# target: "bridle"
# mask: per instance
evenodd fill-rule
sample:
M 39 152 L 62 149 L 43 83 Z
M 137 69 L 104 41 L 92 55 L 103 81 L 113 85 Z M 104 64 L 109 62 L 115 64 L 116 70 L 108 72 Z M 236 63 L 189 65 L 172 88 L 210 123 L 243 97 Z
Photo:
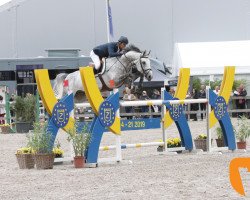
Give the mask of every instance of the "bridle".
M 144 53 L 141 53 L 140 58 L 139 57 L 138 62 L 140 62 L 140 66 L 142 70 L 142 73 L 140 74 L 147 76 L 150 71 L 152 71 L 152 70 L 151 68 L 145 69 L 144 69 L 141 59 L 144 58 L 148 58 L 148 56 L 144 56 Z M 129 65 L 133 66 L 127 71 L 125 65 L 120 61 L 118 57 L 117 58 L 118 62 L 120 62 L 120 63 L 124 68 L 126 72 L 127 73 L 131 72 L 133 68 L 134 65 L 136 65 L 135 61 L 131 61 L 126 55 L 127 54 L 123 54 L 125 58 L 129 61 Z M 131 64 L 134 63 L 133 65 Z
M 151 68 L 145 69 L 144 69 L 141 59 L 144 58 L 149 58 L 147 57 L 146 57 L 142 54 L 140 57 L 139 62 L 140 60 L 140 66 L 143 72 L 142 74 L 146 77 L 147 77 L 148 73 L 152 72 L 152 69 Z
M 125 82 L 123 81 L 132 75 L 130 74 L 137 73 L 133 71 L 135 70 L 138 71 L 140 74 L 146 77 L 147 77 L 147 76 L 152 70 L 151 68 L 145 69 L 144 69 L 141 58 L 149 58 L 143 54 L 146 54 L 144 53 L 145 52 L 141 53 L 140 58 L 136 60 L 132 60 L 126 56 L 126 53 L 122 55 L 128 60 L 129 65 L 128 63 L 128 65 L 132 67 L 129 67 L 129 69 L 124 65 L 119 58 L 120 57 L 115 57 L 117 58 L 117 62 L 119 62 L 124 69 L 125 70 L 125 74 L 124 74 L 120 77 L 120 81 Z M 142 72 L 139 71 L 135 66 L 136 66 L 139 61 L 139 64 L 142 70 Z M 116 63 L 116 61 L 107 71 L 107 72 L 112 68 L 113 68 Z

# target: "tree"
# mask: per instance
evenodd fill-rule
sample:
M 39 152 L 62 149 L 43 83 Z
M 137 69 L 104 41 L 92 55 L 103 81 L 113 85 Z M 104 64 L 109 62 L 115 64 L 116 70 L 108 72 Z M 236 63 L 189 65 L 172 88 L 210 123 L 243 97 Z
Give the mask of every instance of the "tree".
M 201 79 L 199 78 L 194 78 L 193 81 L 193 89 L 195 89 L 199 91 L 201 87 Z
M 236 90 L 237 88 L 238 86 L 239 88 L 240 84 L 246 85 L 247 81 L 244 79 L 240 79 L 238 80 L 234 80 L 233 86 L 232 90 Z
M 221 84 L 222 80 L 216 79 L 215 81 L 211 81 L 210 83 L 210 87 L 213 91 L 214 90 L 216 86 L 221 86 Z M 204 83 L 207 87 L 209 84 L 209 80 L 205 80 Z

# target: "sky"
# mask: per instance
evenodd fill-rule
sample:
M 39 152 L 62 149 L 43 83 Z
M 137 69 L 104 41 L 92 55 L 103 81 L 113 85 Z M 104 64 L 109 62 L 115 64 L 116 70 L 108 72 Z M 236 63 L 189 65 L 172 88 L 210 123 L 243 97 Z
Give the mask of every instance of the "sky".
M 10 0 L 0 0 L 0 6 L 6 3 L 12 1 Z

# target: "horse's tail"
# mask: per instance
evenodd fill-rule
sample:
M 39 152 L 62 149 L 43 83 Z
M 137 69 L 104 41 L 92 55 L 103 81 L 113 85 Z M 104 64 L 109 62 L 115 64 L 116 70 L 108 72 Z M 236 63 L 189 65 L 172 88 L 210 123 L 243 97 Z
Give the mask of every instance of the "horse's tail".
M 54 81 L 53 90 L 55 95 L 57 99 L 61 99 L 63 97 L 64 93 L 64 89 L 63 84 L 64 86 L 64 81 L 68 74 L 64 73 L 61 73 L 57 75 Z

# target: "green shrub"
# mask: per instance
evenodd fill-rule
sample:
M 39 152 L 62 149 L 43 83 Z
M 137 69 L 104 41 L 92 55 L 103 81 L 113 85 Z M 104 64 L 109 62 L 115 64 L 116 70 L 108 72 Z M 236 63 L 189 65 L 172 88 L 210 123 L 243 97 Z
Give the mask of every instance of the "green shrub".
M 239 127 L 236 133 L 236 136 L 239 141 L 242 142 L 246 141 L 246 139 L 250 137 L 250 126 L 248 121 L 246 117 L 244 116 L 242 116 L 239 120 Z
M 27 137 L 28 137 L 28 146 L 32 148 L 36 154 L 47 154 L 52 153 L 52 149 L 51 140 L 52 136 L 50 132 L 48 130 L 47 124 L 34 123 L 34 129 L 33 133 L 29 133 Z
M 16 121 L 23 122 L 33 122 L 35 121 L 36 111 L 35 107 L 36 105 L 36 101 L 35 96 L 30 94 L 23 98 L 24 97 L 17 96 L 13 105 L 13 109 L 15 113 L 16 117 Z
M 87 125 L 80 129 L 78 128 L 79 124 L 77 123 L 75 123 L 74 127 L 68 133 L 68 141 L 72 141 L 74 152 L 76 157 L 77 156 L 84 156 L 85 150 L 87 149 L 90 142 L 90 132 L 89 134 Z
M 222 139 L 223 137 L 223 132 L 221 127 L 220 126 L 216 128 L 216 131 L 218 139 Z

